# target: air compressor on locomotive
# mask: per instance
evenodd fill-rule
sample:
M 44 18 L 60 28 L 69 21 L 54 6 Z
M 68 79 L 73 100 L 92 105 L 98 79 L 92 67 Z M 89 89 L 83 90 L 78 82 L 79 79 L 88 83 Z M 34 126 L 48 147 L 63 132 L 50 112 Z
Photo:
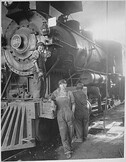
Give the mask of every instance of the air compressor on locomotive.
M 105 92 L 103 87 L 106 83 L 106 62 L 108 59 L 108 70 L 110 83 L 108 87 L 116 86 L 118 81 L 118 86 L 122 86 L 121 82 L 123 82 L 121 57 L 122 55 L 122 48 L 120 44 L 115 42 L 97 42 L 97 44 L 93 41 L 88 33 L 80 29 L 79 22 L 72 20 L 68 20 L 66 15 L 62 15 L 58 18 L 56 26 L 50 27 L 48 25 L 48 21 L 47 14 L 36 10 L 30 10 L 29 6 L 29 2 L 14 2 L 6 5 L 8 12 L 6 16 L 12 19 L 5 32 L 2 44 L 4 60 L 2 63 L 2 92 L 1 96 L 2 100 L 2 105 L 1 136 L 2 151 L 6 151 L 36 146 L 36 139 L 40 141 L 47 142 L 56 132 L 53 130 L 57 130 L 57 125 L 55 113 L 56 108 L 53 102 L 47 99 L 51 92 L 57 88 L 58 81 L 63 78 L 68 81 L 68 86 L 71 87 L 75 86 L 79 82 L 81 82 L 88 87 L 88 91 L 89 99 L 95 90 L 100 102 L 103 97 L 97 90 L 99 91 L 99 86 Z M 111 91 L 109 94 L 115 97 L 115 92 Z M 106 51 L 106 47 L 112 50 Z M 124 98 L 122 94 L 122 101 Z M 115 67 L 115 61 L 117 65 Z M 114 78 L 116 78 L 116 83 Z

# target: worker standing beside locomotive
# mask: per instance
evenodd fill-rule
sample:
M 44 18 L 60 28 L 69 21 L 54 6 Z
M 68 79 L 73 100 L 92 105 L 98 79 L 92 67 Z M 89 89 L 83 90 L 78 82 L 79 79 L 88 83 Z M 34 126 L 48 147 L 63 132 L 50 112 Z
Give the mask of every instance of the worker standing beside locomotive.
M 87 104 L 87 96 L 83 91 L 83 85 L 82 83 L 78 83 L 76 87 L 76 91 L 73 92 L 73 93 L 75 100 L 75 114 L 74 112 L 75 120 L 75 128 L 76 136 L 77 138 L 75 142 L 84 142 L 82 141 L 86 140 L 88 133 L 89 116 L 89 110 L 87 106 L 88 102 Z
M 74 116 L 75 106 L 74 97 L 71 91 L 67 91 L 66 88 L 67 84 L 65 80 L 63 79 L 59 81 L 59 88 L 58 88 L 52 93 L 51 98 L 51 99 L 55 101 L 55 103 L 57 106 L 57 119 L 60 133 L 62 144 L 63 144 L 64 152 L 65 153 L 67 158 L 71 158 L 72 150 L 71 145 L 72 139 L 74 136 L 74 124 L 73 126 L 74 120 Z

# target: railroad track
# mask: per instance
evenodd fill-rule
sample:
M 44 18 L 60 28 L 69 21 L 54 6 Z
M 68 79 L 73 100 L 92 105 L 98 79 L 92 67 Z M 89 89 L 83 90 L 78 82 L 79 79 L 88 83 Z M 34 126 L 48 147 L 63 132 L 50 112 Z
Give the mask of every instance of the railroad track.
M 58 147 L 62 144 L 61 143 L 59 135 L 56 138 L 51 141 L 47 143 L 41 143 L 37 142 L 36 147 L 29 148 L 15 151 L 6 151 L 2 152 L 2 158 L 1 158 L 3 162 L 6 161 L 25 161 L 34 160 L 32 161 L 37 160 L 43 160 L 41 159 L 47 160 L 51 159 L 54 157 L 49 157 L 48 152 L 49 152 L 53 151 L 52 152 Z
M 17 157 L 15 157 L 20 155 L 26 152 L 27 150 L 18 151 L 17 153 L 11 153 L 15 151 L 9 151 L 10 156 L 9 157 L 6 157 L 8 153 L 8 152 L 5 152 L 1 154 L 6 154 L 6 155 L 2 155 L 5 156 L 4 159 L 2 159 L 2 161 L 9 161 Z M 5 158 L 6 157 L 6 158 Z

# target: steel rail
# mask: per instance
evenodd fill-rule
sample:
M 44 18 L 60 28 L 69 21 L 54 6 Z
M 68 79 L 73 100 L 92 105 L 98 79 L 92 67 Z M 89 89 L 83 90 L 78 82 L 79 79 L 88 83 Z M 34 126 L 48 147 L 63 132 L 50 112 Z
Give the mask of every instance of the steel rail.
M 28 150 L 24 150 L 19 152 L 15 154 L 14 154 L 11 156 L 1 161 L 4 161 L 2 162 L 10 160 L 12 158 L 25 152 L 26 151 Z

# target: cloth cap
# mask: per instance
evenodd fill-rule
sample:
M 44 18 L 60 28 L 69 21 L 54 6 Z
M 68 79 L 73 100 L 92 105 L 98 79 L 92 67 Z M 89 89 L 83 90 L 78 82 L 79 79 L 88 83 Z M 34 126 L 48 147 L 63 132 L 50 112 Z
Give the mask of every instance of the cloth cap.
M 67 84 L 66 80 L 64 79 L 63 79 L 58 82 L 59 86 L 61 84 Z
M 76 89 L 83 89 L 83 85 L 84 87 L 83 83 L 78 83 L 76 87 Z

